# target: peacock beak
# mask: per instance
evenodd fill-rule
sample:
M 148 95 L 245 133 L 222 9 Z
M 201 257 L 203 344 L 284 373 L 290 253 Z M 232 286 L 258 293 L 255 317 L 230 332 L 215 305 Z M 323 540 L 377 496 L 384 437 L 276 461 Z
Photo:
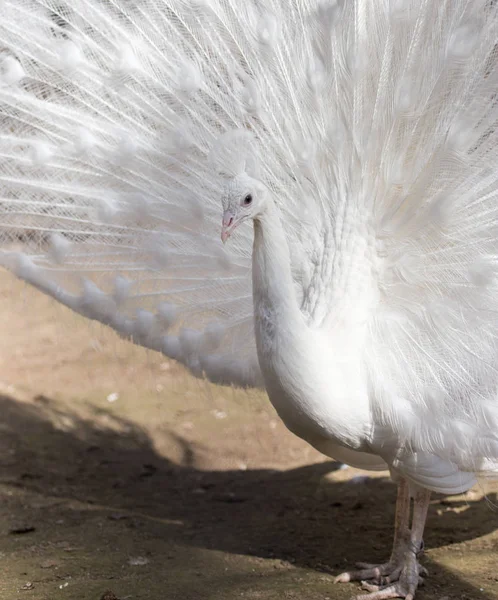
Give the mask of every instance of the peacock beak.
M 224 244 L 231 235 L 236 226 L 235 215 L 230 211 L 228 210 L 224 212 L 222 223 L 221 239 Z

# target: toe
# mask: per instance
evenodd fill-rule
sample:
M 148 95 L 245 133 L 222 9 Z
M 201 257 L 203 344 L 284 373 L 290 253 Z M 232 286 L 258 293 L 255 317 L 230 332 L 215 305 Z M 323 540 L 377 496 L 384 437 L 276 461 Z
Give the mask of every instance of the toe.
M 367 581 L 362 581 L 361 584 L 361 588 L 372 593 L 377 592 L 382 588 L 378 585 L 372 584 Z
M 405 600 L 409 600 L 409 596 L 404 594 L 400 589 L 398 585 L 392 585 L 380 588 L 376 586 L 369 584 L 366 582 L 362 582 L 362 587 L 371 593 L 355 596 L 353 600 L 386 600 L 394 598 L 405 598 Z
M 387 584 L 389 584 L 399 580 L 403 568 L 404 567 L 400 566 L 390 572 L 387 576 L 383 578 L 382 583 Z
M 418 574 L 424 577 L 430 576 L 428 571 L 425 567 L 420 564 L 418 564 Z
M 385 600 L 393 598 L 403 598 L 407 600 L 413 600 L 417 586 L 422 585 L 424 581 L 422 575 L 428 575 L 427 570 L 418 563 L 414 554 L 405 556 L 403 560 L 394 560 L 378 565 L 362 562 L 356 563 L 360 570 L 344 572 L 335 578 L 335 583 L 345 583 L 357 580 L 362 582 L 362 589 L 369 593 L 355 596 L 354 600 Z
M 381 583 L 383 576 L 389 573 L 390 569 L 387 563 L 383 565 L 374 565 L 360 570 L 344 572 L 336 577 L 334 581 L 336 583 L 345 583 L 353 581 L 369 580 L 373 580 L 374 582 Z

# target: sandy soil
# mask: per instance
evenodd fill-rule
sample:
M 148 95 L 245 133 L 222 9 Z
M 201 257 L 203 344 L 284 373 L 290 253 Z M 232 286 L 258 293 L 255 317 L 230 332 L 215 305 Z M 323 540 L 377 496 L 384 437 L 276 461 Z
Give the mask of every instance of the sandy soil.
M 253 599 L 348 600 L 358 589 L 357 584 L 333 585 L 333 575 L 357 560 L 381 561 L 389 555 L 396 489 L 385 474 L 362 480 L 354 469 L 341 470 L 284 429 L 264 396 L 219 388 L 193 379 L 160 356 L 137 349 L 54 305 L 47 299 L 0 274 L 0 415 L 0 600 L 214 600 Z M 424 562 L 431 574 L 417 600 L 498 599 L 496 485 L 487 484 L 462 496 L 449 498 L 435 497 L 430 507 Z

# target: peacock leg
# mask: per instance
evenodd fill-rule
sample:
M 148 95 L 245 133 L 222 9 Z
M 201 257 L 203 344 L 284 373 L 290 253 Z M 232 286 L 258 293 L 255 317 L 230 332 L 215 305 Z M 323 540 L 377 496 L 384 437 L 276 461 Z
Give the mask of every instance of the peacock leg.
M 400 560 L 403 556 L 410 536 L 409 522 L 410 516 L 410 502 L 409 487 L 406 479 L 401 479 L 398 485 L 398 489 L 395 518 L 395 528 L 393 546 L 391 556 L 389 561 L 381 564 L 357 563 L 359 570 L 346 572 L 336 577 L 335 582 L 347 582 L 357 580 L 373 580 L 378 583 L 382 583 L 386 577 L 391 576 L 390 581 L 395 574 L 400 565 Z
M 410 515 L 410 494 L 407 480 L 401 479 L 398 488 L 398 494 L 396 510 L 394 544 L 390 560 L 386 563 L 378 565 L 359 563 L 360 570 L 343 573 L 336 578 L 335 582 L 347 582 L 361 579 L 363 588 L 373 593 L 359 596 L 355 600 L 381 600 L 400 597 L 409 599 L 413 597 L 418 584 L 422 581 L 421 574 L 426 575 L 427 571 L 418 563 L 417 556 L 423 545 L 423 533 L 430 494 L 427 490 L 417 489 L 414 498 L 413 516 L 411 530 L 409 525 Z M 375 585 L 365 582 L 371 580 Z

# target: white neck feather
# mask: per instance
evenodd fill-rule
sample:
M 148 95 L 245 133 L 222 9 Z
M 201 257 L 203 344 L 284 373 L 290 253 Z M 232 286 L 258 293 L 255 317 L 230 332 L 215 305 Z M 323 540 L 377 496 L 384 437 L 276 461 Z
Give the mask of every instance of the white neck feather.
M 277 207 L 270 201 L 267 208 L 254 222 L 253 267 L 253 296 L 256 319 L 261 318 L 272 321 L 268 324 L 274 327 L 279 323 L 297 323 L 303 318 L 297 302 L 291 271 L 291 263 L 289 249 Z
M 299 307 L 292 277 L 289 247 L 277 207 L 272 204 L 254 223 L 253 270 L 253 293 L 256 337 L 259 360 L 269 398 L 288 428 L 317 447 L 324 440 L 333 439 L 355 448 L 363 437 L 363 426 L 369 406 L 357 360 L 356 353 L 349 362 L 342 360 L 347 349 L 339 335 L 337 343 L 332 336 L 309 328 Z M 343 411 L 344 403 L 354 398 L 354 404 L 349 411 Z

